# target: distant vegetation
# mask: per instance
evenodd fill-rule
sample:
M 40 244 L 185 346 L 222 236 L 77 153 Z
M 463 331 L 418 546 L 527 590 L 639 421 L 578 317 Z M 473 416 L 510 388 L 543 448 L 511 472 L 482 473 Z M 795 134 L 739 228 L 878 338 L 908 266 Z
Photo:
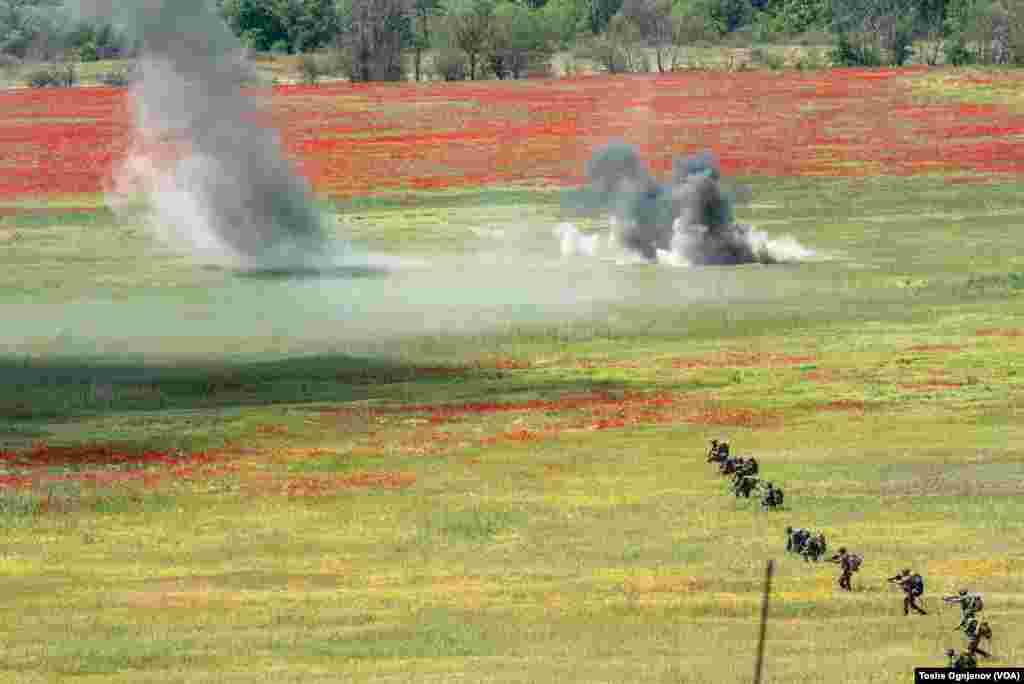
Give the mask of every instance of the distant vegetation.
M 610 73 L 681 69 L 689 49 L 719 45 L 752 50 L 736 67 L 756 62 L 773 68 L 787 64 L 804 67 L 900 65 L 912 60 L 929 64 L 1024 64 L 1024 0 L 216 0 L 223 17 L 245 46 L 258 53 L 315 55 L 298 61 L 298 74 L 308 83 L 328 75 L 359 81 L 518 78 L 549 73 L 555 52 L 569 54 L 562 71 L 571 71 L 576 59 L 585 60 Z M 133 56 L 140 46 L 117 25 L 74 20 L 61 11 L 61 0 L 0 0 L 0 66 L 12 68 L 24 61 L 35 63 L 92 62 Z M 767 49 L 771 45 L 811 45 L 828 50 L 817 57 L 789 59 Z M 30 85 L 66 85 L 70 79 L 43 78 L 43 69 L 26 70 L 23 80 Z M 53 66 L 48 73 L 66 72 Z

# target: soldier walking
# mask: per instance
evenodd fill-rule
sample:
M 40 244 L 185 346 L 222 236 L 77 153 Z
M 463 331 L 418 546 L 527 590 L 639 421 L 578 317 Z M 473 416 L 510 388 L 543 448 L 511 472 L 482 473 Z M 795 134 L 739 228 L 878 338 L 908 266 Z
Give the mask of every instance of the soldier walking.
M 943 602 L 959 604 L 962 612 L 962 618 L 956 629 L 959 630 L 965 630 L 968 623 L 977 613 L 983 609 L 984 604 L 980 595 L 972 594 L 966 589 L 962 589 L 955 595 L 943 597 Z
M 922 595 L 924 590 L 923 578 L 918 574 L 912 573 L 910 569 L 905 569 L 894 577 L 888 578 L 887 581 L 899 584 L 904 593 L 904 599 L 903 603 L 904 615 L 908 615 L 911 608 L 919 614 L 924 615 L 928 614 L 916 603 L 916 599 Z
M 763 495 L 761 504 L 764 509 L 769 510 L 774 510 L 782 505 L 784 499 L 783 490 L 774 487 L 773 483 L 768 482 L 765 491 Z
M 852 591 L 851 580 L 853 573 L 859 570 L 862 560 L 859 555 L 848 553 L 845 547 L 840 547 L 837 553 L 828 561 L 840 564 L 841 570 L 841 574 L 838 582 L 839 586 L 847 591 Z
M 969 621 L 965 629 L 965 633 L 968 638 L 968 649 L 967 653 L 972 656 L 979 654 L 985 657 L 991 657 L 991 654 L 980 648 L 980 642 L 983 638 L 991 641 L 992 633 L 987 621 L 982 621 L 979 623 L 976 617 L 972 617 Z
M 806 563 L 813 559 L 816 563 L 825 553 L 827 548 L 824 533 L 819 533 L 817 536 L 808 538 L 802 547 L 800 552 Z

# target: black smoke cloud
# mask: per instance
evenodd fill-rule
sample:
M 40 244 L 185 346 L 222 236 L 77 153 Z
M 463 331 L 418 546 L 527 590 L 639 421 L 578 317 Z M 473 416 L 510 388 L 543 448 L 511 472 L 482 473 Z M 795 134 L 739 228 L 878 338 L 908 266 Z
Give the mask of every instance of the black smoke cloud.
M 674 159 L 671 181 L 663 184 L 653 177 L 633 146 L 620 141 L 615 141 L 594 151 L 586 166 L 587 188 L 563 194 L 563 209 L 572 214 L 592 215 L 606 212 L 612 217 L 615 239 L 622 247 L 652 262 L 664 255 L 694 265 L 727 265 L 749 263 L 774 263 L 804 256 L 809 252 L 790 241 L 783 250 L 749 225 L 735 223 L 733 208 L 749 194 L 748 188 L 728 189 L 722 186 L 719 160 L 709 151 Z

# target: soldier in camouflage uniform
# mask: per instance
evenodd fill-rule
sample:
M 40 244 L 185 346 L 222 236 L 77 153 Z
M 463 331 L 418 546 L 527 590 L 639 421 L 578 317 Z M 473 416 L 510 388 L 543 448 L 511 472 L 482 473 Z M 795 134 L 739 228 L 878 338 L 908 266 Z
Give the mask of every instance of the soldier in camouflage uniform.
M 824 555 L 827 549 L 825 536 L 820 532 L 817 536 L 809 538 L 804 544 L 801 550 L 801 554 L 806 562 L 813 560 L 816 562 Z
M 742 476 L 738 476 L 734 479 L 732 487 L 734 494 L 738 497 L 742 496 L 746 498 L 749 498 L 754 489 L 757 487 L 759 481 L 756 477 Z
M 949 668 L 958 671 L 973 669 L 977 668 L 977 662 L 975 658 L 968 653 L 957 654 L 955 650 L 950 649 L 946 652 L 949 659 Z
M 716 462 L 720 463 L 729 457 L 729 447 L 728 443 L 724 442 L 719 443 L 717 439 L 712 439 L 707 459 L 707 462 Z
M 955 630 L 964 630 L 971 619 L 982 609 L 983 603 L 980 596 L 972 594 L 967 589 L 962 589 L 955 595 L 943 598 L 944 602 L 960 604 L 962 614 L 962 618 Z
M 904 615 L 908 615 L 911 608 L 920 614 L 925 615 L 928 613 L 916 604 L 916 599 L 922 595 L 924 589 L 923 580 L 919 574 L 912 573 L 910 569 L 905 569 L 894 577 L 888 578 L 887 582 L 894 582 L 899 584 L 904 593 Z
M 736 473 L 742 475 L 750 477 L 757 475 L 758 471 L 758 463 L 753 457 L 746 459 L 739 459 L 739 462 L 737 466 Z
M 806 539 L 810 537 L 810 533 L 803 528 L 794 528 L 788 525 L 785 530 L 786 534 L 786 552 L 799 553 Z
M 852 554 L 848 553 L 844 546 L 839 548 L 838 553 L 828 560 L 840 564 L 841 570 L 841 574 L 838 583 L 840 587 L 848 591 L 852 591 L 851 580 L 853 572 L 859 570 L 859 558 Z
M 987 621 L 983 621 L 979 623 L 976 617 L 971 617 L 964 631 L 968 638 L 968 649 L 967 653 L 972 656 L 979 654 L 985 657 L 991 657 L 991 654 L 980 648 L 980 642 L 983 638 L 991 641 L 992 633 Z
M 761 502 L 762 508 L 769 510 L 773 510 L 782 505 L 784 499 L 784 495 L 781 489 L 774 487 L 773 483 L 768 482 Z

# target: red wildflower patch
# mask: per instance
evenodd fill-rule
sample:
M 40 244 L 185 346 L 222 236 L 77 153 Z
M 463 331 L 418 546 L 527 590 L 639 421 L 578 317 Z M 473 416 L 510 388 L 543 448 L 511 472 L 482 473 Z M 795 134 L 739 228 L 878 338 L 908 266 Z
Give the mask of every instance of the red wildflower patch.
M 1024 329 L 1018 329 L 982 329 L 975 332 L 976 336 L 1013 337 L 1019 337 L 1024 336 Z
M 780 414 L 743 408 L 712 407 L 686 417 L 686 422 L 713 425 L 724 425 L 754 427 L 767 427 L 780 423 L 782 419 Z
M 262 424 L 257 426 L 256 431 L 262 434 L 269 434 L 288 435 L 291 433 L 286 426 L 267 424 Z
M 368 488 L 401 489 L 411 486 L 416 480 L 415 473 L 386 471 L 384 472 L 363 472 L 340 478 L 310 477 L 293 478 L 282 484 L 282 493 L 290 497 L 317 497 L 330 495 L 343 489 L 354 488 Z
M 279 128 L 287 149 L 318 192 L 333 196 L 367 195 L 398 188 L 440 188 L 500 183 L 577 184 L 591 147 L 617 137 L 637 145 L 655 170 L 668 170 L 673 156 L 709 147 L 720 155 L 723 172 L 730 175 L 813 176 L 909 175 L 933 172 L 1011 174 L 1024 172 L 1024 117 L 999 104 L 916 103 L 908 77 L 923 70 L 914 67 L 883 70 L 839 69 L 822 72 L 690 72 L 466 83 L 332 84 L 313 87 L 276 87 L 268 94 L 269 112 L 252 115 Z M 80 88 L 8 91 L 0 95 L 0 196 L 99 192 L 132 143 L 131 111 L 124 89 Z M 1012 82 L 1013 76 L 998 75 L 992 82 Z
M 0 451 L 0 463 L 19 473 L 0 477 L 0 487 L 22 486 L 33 481 L 51 481 L 72 480 L 104 486 L 121 482 L 139 481 L 148 486 L 153 486 L 160 480 L 160 468 L 168 469 L 169 474 L 179 478 L 206 477 L 226 474 L 237 469 L 237 464 L 227 463 L 213 465 L 223 450 L 212 450 L 188 453 L 153 450 L 139 451 L 125 450 L 109 445 L 86 445 L 66 447 L 51 446 L 41 441 L 25 452 Z M 44 472 L 44 468 L 75 468 L 65 473 Z
M 580 395 L 566 395 L 558 399 L 550 400 L 529 400 L 518 402 L 474 402 L 447 405 L 427 404 L 410 404 L 376 407 L 370 409 L 371 415 L 381 415 L 409 413 L 424 413 L 429 415 L 429 421 L 434 424 L 439 424 L 457 417 L 468 415 L 481 415 L 511 412 L 558 412 L 599 407 L 612 407 L 623 408 L 634 405 L 665 406 L 673 404 L 676 400 L 667 393 L 651 394 L 628 392 L 618 395 L 605 392 L 594 392 Z M 321 412 L 327 414 L 334 414 L 348 409 L 326 409 Z
M 717 368 L 798 365 L 812 363 L 817 359 L 813 356 L 803 356 L 779 354 L 760 354 L 733 352 L 725 352 L 711 356 L 691 359 L 676 359 L 671 362 L 673 368 L 686 369 Z
M 859 400 L 839 399 L 841 400 L 834 400 L 818 406 L 819 410 L 832 411 L 848 410 L 859 411 L 865 411 L 869 409 L 871 405 Z

